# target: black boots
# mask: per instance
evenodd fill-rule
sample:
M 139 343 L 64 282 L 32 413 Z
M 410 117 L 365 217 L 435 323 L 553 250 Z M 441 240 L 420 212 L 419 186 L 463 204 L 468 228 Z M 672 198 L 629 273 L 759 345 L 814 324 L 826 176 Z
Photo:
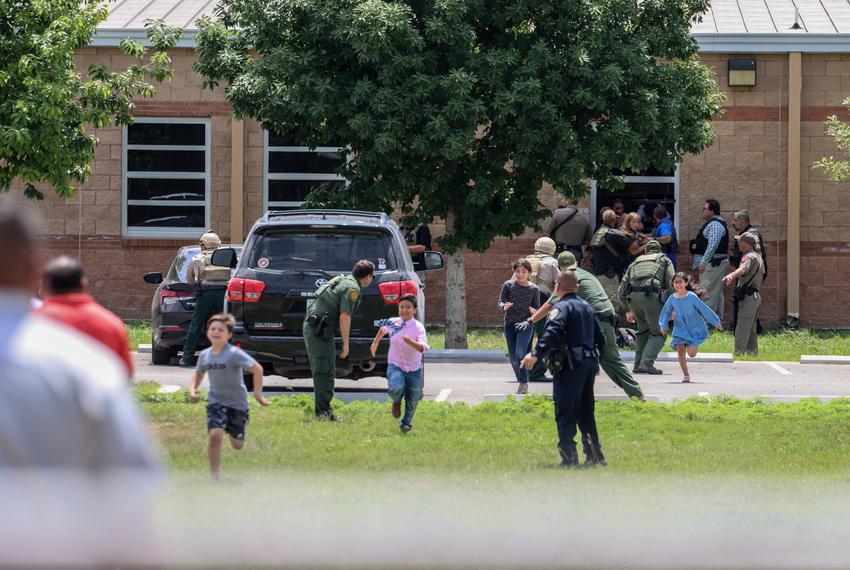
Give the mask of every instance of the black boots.
M 559 447 L 558 449 L 562 460 L 560 466 L 560 467 L 565 468 L 574 468 L 579 467 L 579 462 L 577 450 L 575 446 L 570 446 L 572 447 L 566 449 Z
M 607 463 L 601 449 L 601 445 L 598 441 L 594 441 L 593 438 L 584 434 L 582 436 L 583 450 L 585 454 L 586 460 L 582 467 L 590 468 L 600 466 L 606 466 Z

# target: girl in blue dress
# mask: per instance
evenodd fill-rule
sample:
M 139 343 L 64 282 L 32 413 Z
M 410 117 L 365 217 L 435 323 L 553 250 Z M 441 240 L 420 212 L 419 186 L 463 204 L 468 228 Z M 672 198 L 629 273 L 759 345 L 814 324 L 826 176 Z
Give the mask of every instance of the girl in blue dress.
M 708 338 L 707 322 L 712 325 L 718 330 L 722 330 L 722 323 L 714 311 L 706 305 L 692 287 L 689 275 L 683 272 L 677 272 L 672 283 L 675 293 L 668 298 L 659 317 L 659 327 L 662 334 L 666 336 L 668 324 L 672 313 L 674 321 L 670 346 L 676 349 L 679 363 L 683 373 L 683 383 L 689 383 L 690 379 L 686 359 L 686 355 L 692 358 L 697 355 L 699 346 Z

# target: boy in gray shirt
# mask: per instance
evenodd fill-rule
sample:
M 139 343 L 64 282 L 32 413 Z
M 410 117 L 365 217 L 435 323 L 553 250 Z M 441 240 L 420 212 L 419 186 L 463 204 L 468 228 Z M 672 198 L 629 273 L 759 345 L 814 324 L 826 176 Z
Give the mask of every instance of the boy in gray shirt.
M 189 397 L 192 404 L 199 401 L 196 391 L 205 374 L 209 374 L 210 386 L 207 409 L 208 454 L 211 477 L 214 482 L 219 481 L 221 447 L 225 432 L 229 435 L 231 446 L 237 450 L 244 448 L 245 430 L 248 420 L 248 395 L 243 379 L 243 371 L 251 370 L 253 377 L 253 390 L 255 399 L 263 406 L 269 405 L 269 401 L 262 396 L 263 374 L 262 366 L 240 348 L 229 344 L 235 322 L 234 316 L 227 314 L 216 314 L 209 319 L 207 327 L 207 336 L 212 346 L 201 352 L 189 388 Z

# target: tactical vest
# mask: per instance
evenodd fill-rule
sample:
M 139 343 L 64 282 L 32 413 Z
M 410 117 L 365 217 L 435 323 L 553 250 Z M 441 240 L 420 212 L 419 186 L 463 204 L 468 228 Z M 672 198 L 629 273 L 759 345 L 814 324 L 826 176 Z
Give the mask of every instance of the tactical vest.
M 231 277 L 231 271 L 229 267 L 227 267 L 212 265 L 211 260 L 214 250 L 203 251 L 203 267 L 200 273 L 200 283 L 225 283 L 229 281 Z
M 651 280 L 656 282 L 658 286 L 665 287 L 664 278 L 667 268 L 667 264 L 661 258 L 667 258 L 663 253 L 652 253 L 643 255 L 638 257 L 630 269 L 629 274 L 630 278 L 629 282 L 633 285 L 638 285 L 647 284 Z
M 722 225 L 725 231 L 715 251 L 715 255 L 720 256 L 726 256 L 728 251 L 729 241 L 728 225 L 723 221 L 717 218 L 713 218 L 701 226 L 696 238 L 693 242 L 691 249 L 691 253 L 701 255 L 705 253 L 708 246 L 708 238 L 705 237 L 704 232 L 708 225 L 712 223 L 718 223 Z
M 604 242 L 607 233 L 612 229 L 604 225 L 598 229 L 593 236 L 590 242 L 589 247 L 594 248 L 602 246 Z
M 605 275 L 612 278 L 615 276 L 622 275 L 624 268 L 625 255 L 617 252 L 611 243 L 611 237 L 622 233 L 617 230 L 606 227 L 597 231 L 590 245 L 591 250 L 593 255 L 592 260 L 592 267 L 594 275 Z M 599 245 L 594 245 L 595 241 Z
M 535 254 L 526 258 L 529 262 L 531 266 L 531 271 L 529 275 L 529 281 L 537 286 L 539 283 L 539 276 L 540 270 L 542 266 L 542 260 L 539 254 Z

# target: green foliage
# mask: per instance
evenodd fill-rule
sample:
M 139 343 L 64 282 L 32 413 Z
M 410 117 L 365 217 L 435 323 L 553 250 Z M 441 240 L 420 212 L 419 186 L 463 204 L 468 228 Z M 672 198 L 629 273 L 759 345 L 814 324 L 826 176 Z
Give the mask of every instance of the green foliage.
M 689 36 L 690 20 L 707 8 L 708 0 L 583 0 L 519 2 L 512 0 L 221 0 L 213 18 L 199 20 L 197 69 L 209 87 L 227 81 L 226 93 L 236 116 L 257 118 L 266 129 L 288 133 L 311 146 L 340 143 L 348 160 L 340 171 L 350 183 L 342 192 L 310 194 L 310 203 L 388 211 L 398 206 L 408 222 L 429 222 L 440 216 L 450 225 L 440 247 L 451 254 L 462 247 L 484 251 L 494 237 L 518 235 L 545 215 L 537 197 L 543 181 L 551 182 L 563 195 L 577 197 L 587 193 L 586 180 L 592 177 L 609 188 L 623 183 L 611 173 L 617 170 L 671 169 L 685 153 L 697 153 L 712 143 L 710 120 L 720 114 L 721 97 L 710 70 L 697 62 L 695 41 Z
M 148 80 L 163 81 L 172 76 L 171 63 L 166 51 L 174 47 L 183 32 L 158 21 L 146 21 L 146 27 L 154 52 L 149 61 L 143 63 L 148 50 L 140 43 L 126 38 L 120 43 L 121 51 L 139 61 L 122 72 L 112 72 L 104 65 L 91 65 L 86 80 L 75 70 L 75 51 L 91 43 L 98 25 L 109 16 L 105 0 L 0 0 L 0 88 L 4 96 L 0 100 L 0 191 L 8 191 L 16 177 L 24 183 L 26 197 L 41 200 L 44 195 L 33 184 L 47 181 L 60 196 L 73 196 L 73 183 L 83 183 L 90 174 L 97 138 L 85 132 L 87 127 L 101 127 L 113 121 L 119 125 L 130 124 L 133 118 L 133 96 L 151 97 L 155 90 Z
M 272 398 L 272 405 L 264 409 L 252 401 L 247 448 L 225 460 L 227 471 L 280 470 L 311 472 L 394 472 L 503 474 L 548 472 L 557 459 L 553 404 L 549 398 L 538 396 L 475 405 L 422 402 L 417 411 L 412 432 L 403 436 L 391 416 L 388 404 L 360 401 L 346 405 L 334 400 L 335 411 L 344 421 L 340 423 L 318 422 L 312 416 L 312 399 L 305 395 Z M 668 404 L 641 403 L 636 401 L 597 402 L 597 417 L 601 439 L 611 465 L 606 470 L 614 473 L 751 474 L 778 477 L 846 476 L 847 457 L 850 452 L 849 399 L 838 399 L 824 405 L 815 399 L 793 404 L 719 397 L 693 398 Z M 171 394 L 158 401 L 149 395 L 141 398 L 166 451 L 168 463 L 176 470 L 202 474 L 206 468 L 205 406 L 186 403 L 185 395 Z
M 837 159 L 833 156 L 825 157 L 816 162 L 814 166 L 824 170 L 833 180 L 838 182 L 850 179 L 850 124 L 841 121 L 837 116 L 833 115 L 827 119 L 827 133 L 835 139 L 836 146 L 848 156 L 844 158 Z M 844 105 L 850 109 L 850 97 L 844 100 Z

